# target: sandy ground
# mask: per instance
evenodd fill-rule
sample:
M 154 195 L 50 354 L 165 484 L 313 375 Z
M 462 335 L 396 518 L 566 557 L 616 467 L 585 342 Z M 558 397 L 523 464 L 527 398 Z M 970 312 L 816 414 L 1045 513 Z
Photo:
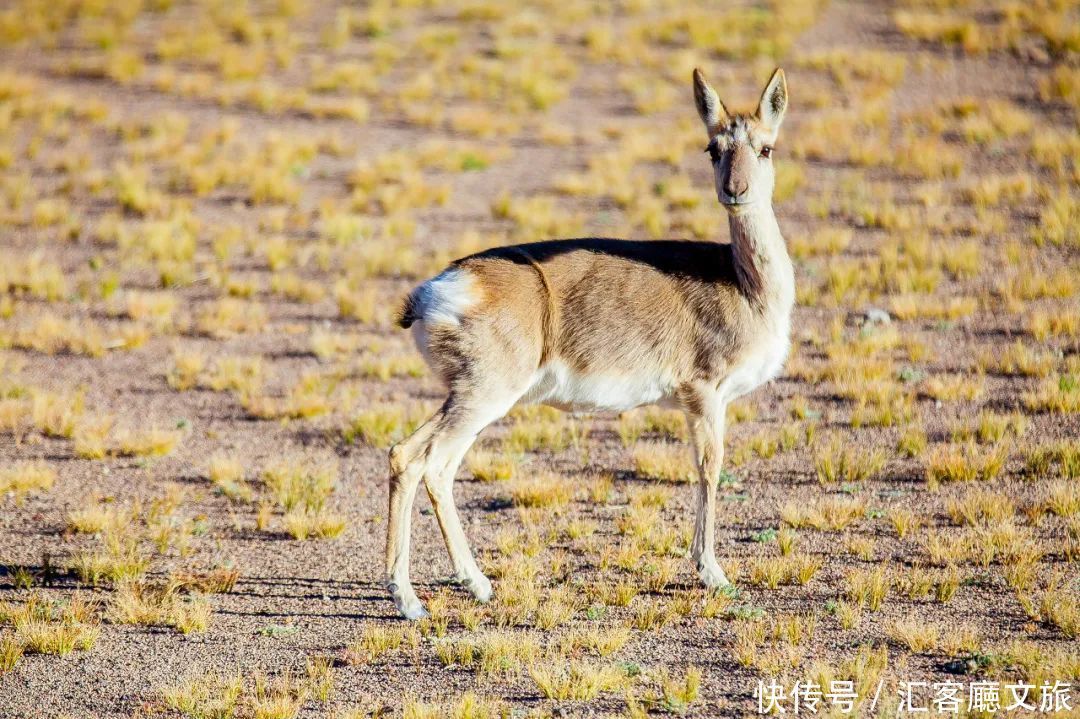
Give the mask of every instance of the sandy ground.
M 261 332 L 217 340 L 188 333 L 153 335 L 142 347 L 97 358 L 12 349 L 24 366 L 10 381 L 51 392 L 83 388 L 87 409 L 139 426 L 185 426 L 178 448 L 166 457 L 80 459 L 70 440 L 37 433 L 0 434 L 0 465 L 41 458 L 58 473 L 52 490 L 0 503 L 0 582 L 0 601 L 21 602 L 34 590 L 59 598 L 76 593 L 108 601 L 113 590 L 88 586 L 64 573 L 39 590 L 16 589 L 13 568 L 65 567 L 77 552 L 97 547 L 100 539 L 67 531 L 67 515 L 95 496 L 125 507 L 161 496 L 172 486 L 185 493 L 177 516 L 201 523 L 185 557 L 173 549 L 153 557 L 148 577 L 162 580 L 172 572 L 236 566 L 240 577 L 232 591 L 209 596 L 212 614 L 208 631 L 184 635 L 170 628 L 104 623 L 94 648 L 62 657 L 28 654 L 0 678 L 0 717 L 116 717 L 165 712 L 160 691 L 181 678 L 215 672 L 300 672 L 309 656 L 334 658 L 332 700 L 304 702 L 301 717 L 381 704 L 398 709 L 405 694 L 442 701 L 468 690 L 503 699 L 516 709 L 583 715 L 618 714 L 626 708 L 621 691 L 585 703 L 545 700 L 530 677 L 487 679 L 466 668 L 443 667 L 426 638 L 416 653 L 392 652 L 375 664 L 344 662 L 346 648 L 369 625 L 399 626 L 382 584 L 387 487 L 386 449 L 343 441 L 340 429 L 353 413 L 381 402 L 433 406 L 442 396 L 432 376 L 381 380 L 352 376 L 353 401 L 315 418 L 266 422 L 249 417 L 234 394 L 200 389 L 175 392 L 165 378 L 176 345 L 209 355 L 261 355 L 271 395 L 284 393 L 304 374 L 351 367 L 349 356 L 322 361 L 309 350 L 312 330 L 360 334 L 383 355 L 411 353 L 407 334 L 386 324 L 363 325 L 340 317 L 332 297 L 303 305 L 260 290 L 270 321 Z M 820 416 L 818 433 L 837 432 L 861 449 L 888 453 L 883 471 L 852 490 L 873 513 L 843 532 L 799 530 L 799 551 L 823 558 L 823 568 L 808 584 L 766 589 L 742 579 L 738 604 L 776 614 L 813 612 L 821 616 L 801 666 L 842 661 L 864 643 L 888 646 L 891 676 L 937 681 L 951 677 L 944 651 L 911 652 L 887 638 L 887 626 L 910 615 L 945 627 L 974 624 L 987 652 L 1019 637 L 1052 649 L 1071 646 L 1059 628 L 1029 619 L 999 566 L 962 565 L 963 583 L 949 604 L 909 599 L 895 592 L 853 630 L 842 629 L 825 607 L 843 594 L 847 572 L 884 563 L 900 569 L 925 561 L 924 532 L 951 526 L 944 505 L 968 486 L 927 490 L 923 458 L 906 458 L 894 450 L 902 428 L 850 427 L 851 402 L 840 400 L 832 387 L 787 374 L 745 400 L 756 416 L 729 429 L 729 449 L 788 423 L 792 398 L 803 397 Z M 415 127 L 376 100 L 368 122 L 270 115 L 97 78 L 70 77 L 53 71 L 53 59 L 79 49 L 64 42 L 48 51 L 18 46 L 2 50 L 2 68 L 38 79 L 41 88 L 105 103 L 114 117 L 133 119 L 176 111 L 198 129 L 234 116 L 246 137 L 304 137 L 334 131 L 345 149 L 342 157 L 319 155 L 311 162 L 298 205 L 309 219 L 321 198 L 347 197 L 347 176 L 358 160 L 448 134 L 446 129 Z M 794 43 L 798 54 L 841 47 L 887 50 L 913 59 L 887 104 L 890 116 L 967 96 L 1008 100 L 1024 108 L 1044 126 L 1069 126 L 1076 114 L 1037 97 L 1048 64 L 1003 51 L 971 58 L 949 48 L 920 44 L 895 31 L 884 3 L 831 2 Z M 510 146 L 511 156 L 477 172 L 440 173 L 436 181 L 452 186 L 448 205 L 415 210 L 418 251 L 447 247 L 466 230 L 514 231 L 488 209 L 502 192 L 524 197 L 549 189 L 557 176 L 584 169 L 585 159 L 602 141 L 559 147 L 526 133 L 479 141 L 487 147 Z M 220 451 L 242 458 L 250 479 L 276 457 L 299 455 L 336 460 L 341 478 L 330 507 L 348 519 L 344 533 L 335 540 L 294 541 L 278 524 L 269 531 L 256 530 L 256 506 L 230 502 L 207 481 L 207 459 Z M 573 588 L 618 577 L 618 570 L 598 568 L 599 548 L 620 542 L 617 525 L 631 495 L 647 482 L 634 473 L 633 448 L 620 443 L 615 417 L 596 415 L 578 419 L 590 429 L 585 450 L 530 452 L 523 472 L 554 471 L 587 485 L 603 473 L 615 477 L 608 501 L 596 503 L 583 488 L 552 523 L 590 519 L 598 528 L 590 542 L 553 538 L 545 549 L 566 556 Z M 752 691 L 761 674 L 733 657 L 736 622 L 690 615 L 634 636 L 611 660 L 679 674 L 692 665 L 703 670 L 701 694 L 689 713 L 726 716 L 753 713 Z M 845 493 L 817 482 L 811 450 L 803 447 L 731 468 L 739 483 L 723 492 L 716 550 L 723 563 L 774 555 L 776 549 L 753 538 L 780 523 L 779 507 Z M 903 336 L 925 343 L 927 352 L 916 368 L 927 375 L 970 372 L 973 358 L 1027 339 L 1023 315 L 982 310 L 957 321 L 914 320 L 897 324 Z M 624 123 L 656 128 L 695 117 L 688 90 L 662 114 L 640 119 L 602 62 L 589 61 L 568 41 L 567 51 L 581 67 L 568 96 L 546 115 L 578 133 Z M 122 265 L 118 251 L 97 245 L 87 230 L 69 242 L 33 226 L 7 226 L 0 239 L 3 256 L 38 252 L 78 279 L 94 256 L 122 275 L 123 288 L 154 288 L 154 274 Z M 525 531 L 506 484 L 475 481 L 462 469 L 455 493 L 469 539 L 480 558 L 494 560 L 497 534 Z M 956 423 L 986 410 L 1014 412 L 1038 379 L 989 374 L 980 400 L 941 403 L 921 395 L 916 404 L 930 443 L 946 441 Z M 995 485 L 1022 506 L 1041 498 L 1045 485 L 1021 479 L 1024 443 L 1078 437 L 1077 414 L 1034 414 Z M 845 167 L 829 160 L 803 162 L 806 183 L 775 210 L 789 240 L 822 225 L 810 203 L 828 192 L 842 192 Z M 414 517 L 412 573 L 423 598 L 440 591 L 450 566 L 426 496 L 419 497 Z M 873 299 L 852 306 L 796 308 L 795 345 L 799 359 L 822 357 L 810 342 L 839 320 L 854 329 Z M 199 250 L 208 254 L 210 229 L 233 221 L 255 234 L 261 209 L 220 191 L 193 201 L 206 229 Z M 788 139 L 845 93 L 835 88 L 823 107 L 803 89 L 827 86 L 823 75 L 791 64 Z M 1032 168 L 1019 139 L 966 155 L 965 178 Z M 1060 554 L 1064 525 L 1053 517 L 1033 528 L 1048 550 L 1039 577 L 1058 571 L 1075 593 L 1078 570 Z M 622 229 L 622 210 L 609 203 L 567 197 L 560 206 L 586 214 L 586 233 L 608 234 Z M 717 75 L 739 78 L 725 93 L 746 103 L 762 79 L 739 61 L 700 58 Z M 1013 240 L 1023 245 L 1034 208 L 1022 206 L 1003 210 L 1004 230 L 986 241 L 986 257 Z M 684 530 L 690 523 L 693 487 L 672 485 L 674 489 L 660 522 Z M 845 258 L 873 257 L 890 237 L 886 230 L 856 228 Z M 209 282 L 197 282 L 172 289 L 185 316 L 218 294 Z M 122 150 L 117 135 L 91 128 L 93 162 L 107 169 Z M 940 296 L 989 293 L 999 273 L 987 272 L 964 282 L 944 281 Z M 925 526 L 912 537 L 899 540 L 884 514 L 900 507 L 913 509 Z M 60 315 L 108 321 L 104 301 L 50 303 Z M 320 52 L 316 39 L 322 12 L 296 19 L 300 56 Z M 416 280 L 389 276 L 370 280 L 382 306 L 394 303 Z M 39 196 L 48 196 L 61 180 L 40 161 L 21 160 Z M 1076 249 L 1044 247 L 1033 260 L 1042 268 L 1076 267 Z M 710 196 L 708 164 L 694 151 L 681 164 L 705 198 Z M 233 268 L 267 288 L 271 271 L 258 256 L 238 258 Z M 816 282 L 829 269 L 830 257 L 796 262 L 797 284 Z M 664 601 L 697 584 L 686 559 L 671 584 L 657 595 Z M 105 210 L 101 201 L 77 195 L 72 200 L 89 227 Z M 395 30 L 404 40 L 446 18 L 431 9 L 419 13 L 418 25 Z M 863 561 L 844 550 L 852 536 L 874 540 L 873 561 Z M 910 188 L 886 170 L 870 170 L 867 177 L 892 183 L 903 204 L 912 203 Z M 414 72 L 422 62 L 406 57 L 382 82 L 385 89 Z M 1077 307 L 1073 297 L 1031 301 L 1025 311 Z M 598 623 L 606 627 L 628 620 L 632 609 L 612 607 Z M 301 246 L 311 241 L 312 221 L 284 233 Z M 308 265 L 302 276 L 332 285 L 335 272 Z M 490 38 L 473 26 L 464 37 L 481 54 Z M 506 420 L 483 437 L 492 448 L 510 425 Z M 47 304 L 29 296 L 18 300 L 19 312 Z M 350 50 L 363 58 L 367 38 L 352 38 Z M 595 624 L 582 609 L 570 626 Z M 454 620 L 451 637 L 467 632 Z

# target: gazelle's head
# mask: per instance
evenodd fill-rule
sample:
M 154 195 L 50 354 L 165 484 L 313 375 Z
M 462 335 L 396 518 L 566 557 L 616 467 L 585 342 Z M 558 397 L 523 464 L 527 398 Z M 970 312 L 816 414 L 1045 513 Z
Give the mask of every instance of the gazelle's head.
M 693 73 L 694 92 L 697 109 L 708 133 L 709 143 L 706 149 L 712 162 L 718 199 L 734 215 L 757 203 L 770 203 L 775 181 L 775 174 L 772 161 L 773 149 L 788 103 L 787 89 L 783 69 L 776 69 L 761 97 L 757 110 L 751 114 L 730 114 L 698 68 Z

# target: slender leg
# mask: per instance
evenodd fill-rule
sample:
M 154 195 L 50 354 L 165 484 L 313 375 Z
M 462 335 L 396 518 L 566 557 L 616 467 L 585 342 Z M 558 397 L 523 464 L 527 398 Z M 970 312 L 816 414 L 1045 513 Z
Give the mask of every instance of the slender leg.
M 454 410 L 449 413 L 438 435 L 438 458 L 433 457 L 424 476 L 426 487 L 444 538 L 457 580 L 472 593 L 477 600 L 485 602 L 490 599 L 492 591 L 491 583 L 478 567 L 461 524 L 453 497 L 453 483 L 460 463 L 480 432 L 489 424 L 506 414 L 520 396 L 520 392 L 494 394 L 490 398 L 474 393 L 455 403 Z
M 693 411 L 687 408 L 687 418 L 693 440 L 699 472 L 698 497 L 691 553 L 700 577 L 707 587 L 715 589 L 728 585 L 729 581 L 718 564 L 714 554 L 716 497 L 723 456 L 724 408 L 717 403 L 708 403 L 702 412 L 700 406 Z
M 454 570 L 456 580 L 470 591 L 478 601 L 486 602 L 490 599 L 492 591 L 491 583 L 478 567 L 461 524 L 453 496 L 453 484 L 458 467 L 475 438 L 475 434 L 461 433 L 445 439 L 450 460 L 438 471 L 425 475 L 425 485 L 441 529 Z
M 427 614 L 412 587 L 409 576 L 409 540 L 411 511 L 419 481 L 423 479 L 437 517 L 457 579 L 483 602 L 491 597 L 491 584 L 478 567 L 468 544 L 453 500 L 452 489 L 454 476 L 465 454 L 481 430 L 512 407 L 519 393 L 499 402 L 481 402 L 452 392 L 442 409 L 409 438 L 390 451 L 391 481 L 387 552 L 388 587 L 400 612 L 408 619 L 424 618 Z
M 412 587 L 409 574 L 410 538 L 411 513 L 417 488 L 423 476 L 423 468 L 430 449 L 432 437 L 445 414 L 442 409 L 406 439 L 390 449 L 390 481 L 388 527 L 386 557 L 387 586 L 399 611 L 408 619 L 422 619 L 427 614 Z

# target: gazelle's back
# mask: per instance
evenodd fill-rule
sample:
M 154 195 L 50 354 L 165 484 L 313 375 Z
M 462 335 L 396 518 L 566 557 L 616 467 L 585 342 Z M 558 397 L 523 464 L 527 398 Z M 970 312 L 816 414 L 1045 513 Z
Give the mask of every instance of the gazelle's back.
M 492 249 L 457 261 L 445 272 L 421 286 L 407 301 L 402 323 L 423 322 L 416 339 L 432 365 L 451 387 L 490 365 L 525 394 L 521 399 L 580 409 L 623 409 L 672 397 L 683 383 L 721 378 L 726 367 L 735 362 L 745 342 L 750 308 L 737 286 L 729 244 L 682 241 L 628 241 L 590 238 L 544 242 Z

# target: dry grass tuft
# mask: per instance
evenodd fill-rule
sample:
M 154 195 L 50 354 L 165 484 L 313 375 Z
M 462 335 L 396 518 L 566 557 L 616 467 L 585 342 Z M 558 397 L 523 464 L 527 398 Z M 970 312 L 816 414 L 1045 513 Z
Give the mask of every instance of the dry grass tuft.
M 561 477 L 552 473 L 547 473 L 539 475 L 516 480 L 511 488 L 511 496 L 515 505 L 525 508 L 554 509 L 565 508 L 573 498 L 575 493 L 575 484 L 573 479 Z
M 636 446 L 633 453 L 633 459 L 636 472 L 645 478 L 670 482 L 693 482 L 697 476 L 697 469 L 687 446 L 662 443 L 641 443 Z
M 46 492 L 51 489 L 56 479 L 56 470 L 42 461 L 16 463 L 0 470 L 0 495 L 10 493 L 14 495 L 17 503 L 21 503 L 25 497 L 33 493 L 39 493 Z
M 513 479 L 516 474 L 518 466 L 518 458 L 508 454 L 489 450 L 473 449 L 466 459 L 466 466 L 468 470 L 476 479 L 487 482 L 496 481 L 504 481 Z
M 541 694 L 548 699 L 586 701 L 597 698 L 600 694 L 620 690 L 628 684 L 626 674 L 619 667 L 599 665 L 582 662 L 567 662 L 559 664 L 537 664 L 529 667 L 529 673 Z
M 926 469 L 926 479 L 932 490 L 944 482 L 965 482 L 979 480 L 986 481 L 994 479 L 1001 473 L 1010 449 L 1004 445 L 981 448 L 972 442 L 962 445 L 941 445 L 933 450 L 927 460 Z
M 835 436 L 826 444 L 817 448 L 815 455 L 815 467 L 819 481 L 824 484 L 833 484 L 839 482 L 858 482 L 870 479 L 880 472 L 884 466 L 886 457 L 882 450 L 868 450 L 844 441 L 840 436 Z

